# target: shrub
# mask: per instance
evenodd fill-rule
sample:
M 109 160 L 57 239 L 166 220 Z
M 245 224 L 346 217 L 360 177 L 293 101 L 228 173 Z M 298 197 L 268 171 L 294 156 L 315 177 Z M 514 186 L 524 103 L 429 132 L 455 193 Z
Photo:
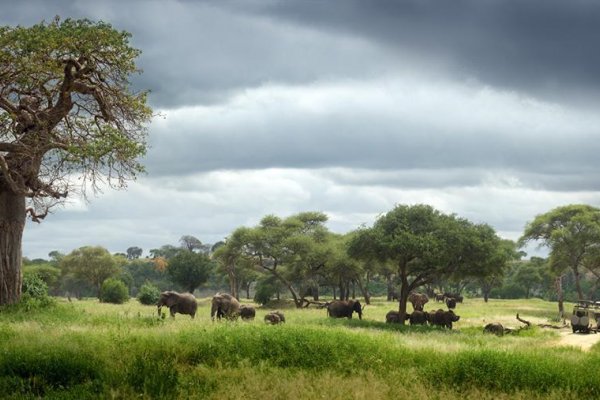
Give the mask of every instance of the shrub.
M 37 275 L 40 279 L 46 283 L 49 292 L 56 290 L 61 276 L 61 273 L 60 269 L 47 263 L 45 264 L 31 265 L 23 266 L 23 276 L 25 277 L 29 275 Z
M 113 278 L 107 278 L 103 283 L 101 289 L 99 298 L 101 302 L 120 304 L 125 303 L 129 298 L 129 293 L 128 289 L 125 284 L 120 280 Z
M 40 276 L 36 274 L 25 274 L 23 278 L 22 287 L 22 294 L 32 298 L 40 299 L 44 298 L 48 296 L 48 286 Z
M 48 295 L 48 287 L 42 278 L 36 274 L 25 274 L 22 283 L 22 295 L 20 304 L 27 310 L 45 307 L 54 303 Z
M 148 282 L 141 286 L 138 293 L 137 298 L 141 304 L 148 305 L 156 305 L 158 301 L 160 294 L 160 290 L 155 286 Z
M 263 305 L 267 304 L 270 300 L 277 292 L 277 287 L 268 279 L 262 280 L 257 282 L 255 290 L 254 301 L 259 304 Z

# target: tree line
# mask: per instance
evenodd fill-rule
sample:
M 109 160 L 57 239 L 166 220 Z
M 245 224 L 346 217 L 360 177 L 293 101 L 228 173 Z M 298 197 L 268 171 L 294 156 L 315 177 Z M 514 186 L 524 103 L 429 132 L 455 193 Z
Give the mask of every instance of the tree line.
M 286 217 L 267 215 L 255 226 L 237 228 L 224 240 L 214 244 L 205 244 L 192 235 L 182 236 L 178 245 L 165 245 L 148 251 L 148 257 L 142 257 L 143 250 L 134 245 L 122 253 L 112 254 L 100 247 L 83 247 L 65 255 L 55 251 L 49 254 L 50 259 L 24 260 L 24 274 L 36 274 L 46 281 L 52 295 L 99 296 L 102 283 L 109 278 L 121 279 L 133 297 L 145 283 L 161 290 L 173 289 L 192 293 L 200 288 L 210 291 L 226 290 L 237 298 L 247 297 L 264 304 L 275 298 L 289 298 L 298 308 L 319 301 L 321 296 L 345 299 L 360 297 L 368 305 L 372 296 L 386 296 L 388 300 L 398 299 L 399 311 L 405 314 L 409 293 L 418 291 L 430 294 L 449 292 L 492 298 L 540 297 L 558 301 L 560 308 L 565 300 L 596 299 L 600 284 L 599 252 L 600 238 L 600 210 L 589 206 L 575 205 L 560 207 L 537 217 L 528 224 L 519 242 L 503 239 L 488 224 L 477 224 L 453 214 L 445 214 L 427 205 L 398 205 L 378 218 L 371 227 L 364 226 L 344 234 L 331 232 L 326 226 L 327 216 L 321 212 L 302 212 Z M 538 240 L 550 250 L 550 257 L 524 259 L 525 253 L 518 249 L 530 240 Z

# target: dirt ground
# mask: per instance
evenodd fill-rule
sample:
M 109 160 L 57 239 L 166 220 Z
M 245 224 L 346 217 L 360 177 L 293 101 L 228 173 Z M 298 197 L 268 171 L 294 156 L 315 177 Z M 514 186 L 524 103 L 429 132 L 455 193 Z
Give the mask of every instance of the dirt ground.
M 570 346 L 577 347 L 584 351 L 588 351 L 595 344 L 600 341 L 600 334 L 591 333 L 589 334 L 574 333 L 570 330 L 564 330 L 560 332 L 560 339 L 557 345 L 560 346 Z

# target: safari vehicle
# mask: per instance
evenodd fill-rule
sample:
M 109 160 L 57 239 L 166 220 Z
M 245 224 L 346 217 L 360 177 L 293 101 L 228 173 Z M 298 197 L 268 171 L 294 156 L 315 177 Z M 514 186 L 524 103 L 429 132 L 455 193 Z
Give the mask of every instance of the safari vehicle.
M 573 308 L 573 313 L 571 317 L 571 324 L 573 332 L 589 333 L 592 332 L 596 333 L 600 327 L 600 302 L 589 301 L 585 300 L 579 300 Z

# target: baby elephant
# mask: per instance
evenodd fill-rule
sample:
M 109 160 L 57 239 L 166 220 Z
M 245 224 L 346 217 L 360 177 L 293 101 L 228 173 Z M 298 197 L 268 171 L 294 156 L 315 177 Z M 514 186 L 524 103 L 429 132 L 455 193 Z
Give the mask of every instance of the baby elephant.
M 267 324 L 271 324 L 273 325 L 281 323 L 285 323 L 285 317 L 283 313 L 279 311 L 275 311 L 269 313 L 265 315 L 264 319 Z
M 241 319 L 244 320 L 254 320 L 256 313 L 255 308 L 251 306 L 247 305 L 241 305 L 239 310 Z
M 498 336 L 503 336 L 504 334 L 504 328 L 502 324 L 498 323 L 489 323 L 484 327 L 483 332 L 484 333 L 489 333 L 494 334 Z

